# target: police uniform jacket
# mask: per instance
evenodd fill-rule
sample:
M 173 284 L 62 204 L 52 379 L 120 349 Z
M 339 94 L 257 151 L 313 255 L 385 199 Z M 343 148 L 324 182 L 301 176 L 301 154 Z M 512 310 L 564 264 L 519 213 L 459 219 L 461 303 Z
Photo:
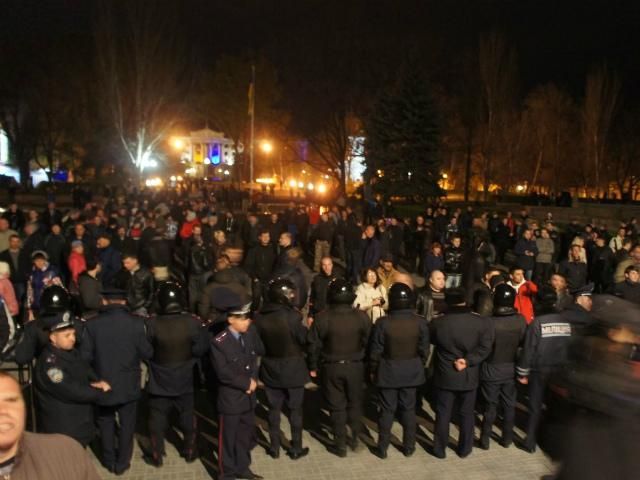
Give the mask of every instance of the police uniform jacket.
M 250 386 L 251 379 L 256 380 L 258 375 L 257 357 L 264 353 L 264 347 L 253 325 L 243 336 L 244 349 L 239 339 L 234 338 L 231 330 L 227 328 L 214 337 L 211 343 L 212 362 L 218 381 L 217 409 L 219 413 L 232 415 L 245 413 L 254 410 L 256 403 L 256 395 L 255 391 L 250 395 L 246 393 Z
M 97 316 L 86 322 L 85 331 L 80 349 L 83 356 L 93 367 L 98 375 L 112 386 L 112 391 L 109 396 L 99 400 L 98 405 L 118 405 L 138 400 L 141 394 L 141 373 L 140 362 L 151 358 L 153 354 L 153 349 L 146 337 L 143 319 L 130 313 L 125 305 L 110 304 L 103 307 Z
M 577 303 L 573 303 L 564 310 L 562 312 L 563 317 L 572 325 L 574 332 L 572 333 L 588 333 L 595 323 L 595 319 L 590 313 Z
M 414 313 L 410 310 L 396 310 L 378 320 L 373 329 L 370 348 L 370 366 L 375 376 L 375 383 L 378 387 L 391 388 L 412 387 L 422 385 L 425 381 L 424 367 L 429 353 L 429 332 L 427 322 L 425 318 Z
M 435 353 L 435 367 L 434 382 L 439 388 L 456 391 L 472 390 L 478 387 L 480 375 L 480 365 L 489 355 L 493 346 L 494 336 L 493 327 L 489 318 L 454 309 L 451 313 L 435 319 L 430 323 L 431 339 L 436 348 Z M 466 359 L 467 367 L 461 371 L 457 371 L 454 366 L 454 361 L 461 358 Z
M 95 430 L 93 419 L 93 403 L 110 395 L 99 389 L 91 387 L 90 383 L 98 381 L 98 377 L 90 366 L 81 356 L 77 350 L 65 351 L 48 344 L 44 349 L 36 365 L 34 377 L 39 410 L 39 421 L 44 432 L 65 434 L 85 444 L 89 442 L 93 437 Z
M 255 317 L 254 322 L 265 349 L 265 353 L 261 361 L 260 372 L 260 378 L 267 386 L 277 388 L 290 388 L 301 387 L 310 380 L 305 358 L 308 330 L 302 323 L 302 317 L 300 313 L 291 307 L 271 303 L 267 303 Z
M 371 327 L 371 322 L 364 312 L 354 309 L 349 305 L 333 305 L 316 316 L 309 332 L 310 351 L 309 360 L 309 366 L 311 370 L 316 370 L 320 362 L 331 363 L 342 361 L 363 361 Z
M 147 321 L 147 336 L 153 348 L 153 356 L 149 362 L 149 382 L 146 390 L 152 395 L 165 396 L 176 396 L 193 392 L 193 369 L 197 358 L 205 354 L 209 349 L 209 337 L 207 331 L 197 317 L 186 313 L 151 316 Z
M 487 359 L 482 365 L 481 379 L 485 382 L 503 382 L 514 379 L 515 375 L 515 364 L 519 347 L 524 343 L 525 334 L 527 325 L 525 318 L 513 309 L 505 309 L 498 312 L 490 319 L 493 325 L 495 337 L 491 353 Z
M 528 327 L 526 332 L 524 346 L 517 364 L 517 374 L 524 377 L 528 376 L 531 370 L 542 371 L 549 371 L 567 363 L 569 345 L 572 333 L 572 324 L 560 313 L 552 313 L 536 317 Z

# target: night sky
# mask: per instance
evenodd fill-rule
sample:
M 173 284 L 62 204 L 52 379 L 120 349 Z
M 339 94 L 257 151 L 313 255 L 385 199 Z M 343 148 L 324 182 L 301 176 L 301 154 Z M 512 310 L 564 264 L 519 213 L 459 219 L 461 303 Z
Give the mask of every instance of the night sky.
M 180 2 L 181 18 L 174 34 L 183 37 L 197 60 L 205 68 L 211 67 L 220 54 L 239 54 L 248 50 L 263 52 L 278 68 L 285 80 L 301 68 L 305 57 L 315 55 L 317 49 L 335 48 L 347 39 L 358 48 L 384 51 L 388 57 L 397 53 L 399 64 L 407 49 L 419 51 L 429 64 L 431 72 L 444 83 L 456 77 L 456 59 L 465 52 L 476 48 L 479 34 L 494 30 L 503 32 L 517 50 L 521 85 L 524 93 L 537 84 L 553 81 L 579 97 L 583 91 L 585 75 L 592 65 L 605 62 L 619 72 L 624 86 L 624 98 L 628 101 L 640 99 L 636 86 L 640 83 L 640 1 L 571 0 L 282 0 L 185 0 Z M 68 37 L 71 41 L 70 55 L 91 56 L 91 35 L 94 0 L 5 0 L 0 22 L 0 38 L 4 41 L 26 42 L 34 48 L 51 38 Z

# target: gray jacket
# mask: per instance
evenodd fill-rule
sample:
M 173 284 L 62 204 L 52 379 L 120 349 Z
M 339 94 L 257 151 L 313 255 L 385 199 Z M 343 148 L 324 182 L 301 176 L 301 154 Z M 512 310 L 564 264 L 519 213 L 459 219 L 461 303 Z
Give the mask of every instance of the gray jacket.
M 536 243 L 538 250 L 538 254 L 536 257 L 536 263 L 551 263 L 555 248 L 553 240 L 550 238 L 537 238 Z

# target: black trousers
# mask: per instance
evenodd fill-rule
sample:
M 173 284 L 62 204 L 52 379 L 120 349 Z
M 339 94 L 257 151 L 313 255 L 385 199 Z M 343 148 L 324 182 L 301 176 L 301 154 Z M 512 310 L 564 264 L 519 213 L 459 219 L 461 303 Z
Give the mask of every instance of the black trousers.
M 239 414 L 221 414 L 219 417 L 219 438 L 218 453 L 219 479 L 224 480 L 233 480 L 238 476 L 248 474 L 251 461 L 251 451 L 254 447 L 256 443 L 255 434 L 255 420 L 254 411 L 253 410 Z
M 106 465 L 113 465 L 116 470 L 122 471 L 129 468 L 133 451 L 133 444 L 137 415 L 137 401 L 111 406 L 99 406 L 97 414 L 97 422 L 100 433 L 103 453 L 103 463 Z M 118 448 L 116 452 L 116 432 Z M 116 425 L 116 415 L 118 420 Z
M 399 421 L 403 428 L 403 448 L 408 449 L 415 448 L 416 434 L 416 410 L 415 412 L 417 388 L 415 387 L 395 388 L 380 388 L 378 394 L 380 409 L 380 415 L 378 421 L 379 431 L 378 446 L 383 449 L 387 449 L 389 445 L 392 426 L 396 411 L 398 412 Z
M 335 445 L 339 449 L 346 449 L 346 425 L 349 424 L 353 438 L 360 434 L 362 423 L 364 368 L 363 362 L 354 362 L 352 363 L 329 363 L 323 365 L 321 376 L 324 397 L 330 413 Z
M 529 417 L 527 427 L 527 434 L 525 442 L 525 447 L 530 449 L 535 447 L 537 442 L 537 432 L 540 422 L 542 414 L 542 409 L 549 373 L 537 371 L 532 371 L 529 376 L 528 390 L 529 398 Z
M 459 429 L 459 437 L 457 451 L 458 455 L 464 456 L 472 450 L 473 444 L 474 422 L 474 412 L 477 390 L 457 391 L 438 389 L 436 393 L 436 403 L 435 414 L 436 412 L 434 443 L 434 453 L 437 455 L 443 455 L 447 446 L 449 435 L 449 426 L 454 410 L 457 401 L 459 403 L 459 408 L 458 413 L 460 418 Z
M 148 422 L 151 441 L 152 456 L 156 459 L 160 459 L 165 452 L 164 440 L 166 431 L 168 426 L 168 416 L 173 407 L 177 410 L 179 417 L 179 426 L 183 434 L 184 441 L 182 454 L 186 457 L 190 457 L 195 453 L 196 445 L 196 419 L 194 413 L 194 398 L 193 393 L 186 393 L 179 396 L 170 397 L 149 395 L 149 418 Z
M 502 439 L 502 443 L 506 445 L 510 444 L 513 439 L 513 431 L 517 396 L 517 392 L 515 380 L 511 379 L 504 382 L 482 382 L 481 389 L 485 402 L 485 409 L 482 426 L 482 437 L 488 440 L 490 437 L 493 425 L 497 416 L 498 406 L 502 407 L 503 418 Z
M 288 388 L 274 388 L 265 386 L 265 391 L 269 406 L 269 412 L 268 416 L 270 441 L 271 449 L 276 450 L 280 449 L 281 439 L 280 430 L 281 414 L 284 405 L 288 408 L 290 413 L 289 419 L 291 428 L 292 446 L 292 452 L 300 452 L 302 448 L 303 414 L 304 387 Z

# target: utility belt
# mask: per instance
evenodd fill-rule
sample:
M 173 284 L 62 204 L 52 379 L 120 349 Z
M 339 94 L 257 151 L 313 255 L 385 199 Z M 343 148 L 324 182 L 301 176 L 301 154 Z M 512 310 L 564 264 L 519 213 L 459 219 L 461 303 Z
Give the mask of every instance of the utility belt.
M 327 364 L 344 364 L 361 363 L 364 361 L 362 360 L 336 360 L 332 361 L 325 361 L 322 363 Z

